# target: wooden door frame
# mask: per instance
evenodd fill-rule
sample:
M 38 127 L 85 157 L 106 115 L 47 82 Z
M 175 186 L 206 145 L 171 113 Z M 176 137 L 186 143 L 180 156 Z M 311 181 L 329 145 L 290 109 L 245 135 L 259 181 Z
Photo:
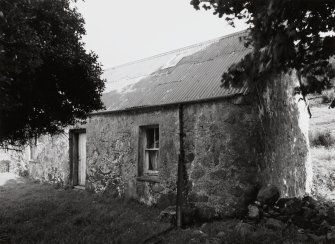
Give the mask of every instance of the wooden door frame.
M 73 186 L 78 186 L 78 165 L 79 161 L 78 156 L 78 142 L 79 134 L 84 133 L 86 133 L 86 129 L 82 128 L 78 129 L 70 129 L 69 132 L 69 155 L 70 177 L 69 175 L 70 184 Z

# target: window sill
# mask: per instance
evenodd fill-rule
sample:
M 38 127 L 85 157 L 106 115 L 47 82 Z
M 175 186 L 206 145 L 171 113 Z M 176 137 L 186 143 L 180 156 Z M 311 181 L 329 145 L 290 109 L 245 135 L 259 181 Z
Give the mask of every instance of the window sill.
M 144 175 L 146 176 L 141 176 L 137 177 L 137 180 L 140 181 L 152 182 L 156 183 L 160 183 L 160 179 L 159 181 L 158 176 L 154 176 Z

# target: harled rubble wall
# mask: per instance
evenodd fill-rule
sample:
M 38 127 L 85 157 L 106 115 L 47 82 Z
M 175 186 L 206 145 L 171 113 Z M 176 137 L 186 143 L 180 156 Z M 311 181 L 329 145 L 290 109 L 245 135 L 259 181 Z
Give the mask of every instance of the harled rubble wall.
M 258 112 L 259 129 L 262 139 L 263 154 L 260 154 L 259 163 L 263 185 L 272 184 L 278 187 L 282 197 L 287 197 L 300 196 L 310 192 L 310 186 L 312 179 L 312 170 L 311 163 L 309 159 L 309 145 L 308 136 L 309 116 L 307 110 L 307 106 L 301 94 L 295 94 L 294 88 L 299 86 L 299 82 L 296 74 L 293 70 L 291 73 L 279 75 L 268 82 L 262 93 L 258 94 L 259 101 Z
M 108 192 L 114 195 L 135 197 L 142 202 L 151 205 L 156 204 L 162 207 L 175 204 L 178 156 L 179 152 L 179 111 L 177 106 L 169 108 L 163 108 L 133 112 L 117 113 L 93 116 L 87 125 L 87 147 L 88 177 L 89 187 L 96 192 Z M 254 143 L 257 139 L 254 133 L 255 118 L 251 105 L 245 103 L 244 98 L 240 97 L 235 99 L 185 105 L 183 107 L 184 129 L 185 166 L 187 174 L 188 183 L 186 187 L 188 203 L 194 203 L 197 207 L 210 206 L 217 214 L 226 215 L 233 215 L 235 211 L 242 209 L 255 192 L 257 169 L 255 158 L 256 149 Z M 159 171 L 158 182 L 153 179 L 141 177 L 138 168 L 140 164 L 138 155 L 139 145 L 139 127 L 154 124 L 159 125 L 160 136 Z
M 126 196 L 135 198 L 149 205 L 159 203 L 161 195 L 165 195 L 169 205 L 173 200 L 173 193 L 176 189 L 176 183 L 179 143 L 179 131 L 178 110 L 173 108 L 169 109 L 151 110 L 136 112 L 125 112 L 121 113 L 92 116 L 87 125 L 87 175 L 88 187 L 95 192 L 102 192 L 116 196 Z M 149 125 L 159 125 L 160 138 L 159 165 L 159 174 L 156 179 L 142 177 L 139 173 L 139 143 L 140 126 L 146 126 Z M 158 178 L 161 183 L 156 183 Z
M 36 155 L 34 159 L 28 162 L 29 176 L 34 179 L 39 180 L 42 182 L 46 182 L 61 185 L 65 185 L 69 184 L 70 171 L 69 156 L 69 143 L 68 130 L 63 134 L 52 136 L 42 136 L 38 138 L 37 143 L 35 155 Z
M 306 128 L 303 119 L 307 114 L 298 96 L 293 95 L 295 84 L 291 75 L 284 75 L 276 79 L 281 81 L 271 85 L 271 89 L 266 87 L 257 102 L 255 96 L 239 97 L 217 101 L 183 105 L 185 164 L 187 183 L 185 189 L 187 202 L 199 208 L 210 208 L 214 216 L 231 216 L 243 214 L 249 202 L 253 200 L 257 191 L 262 185 L 273 184 L 279 188 L 282 196 L 302 196 L 308 189 L 307 183 L 308 175 L 308 143 L 305 136 Z M 88 187 L 96 192 L 105 192 L 117 196 L 128 196 L 150 205 L 166 206 L 175 204 L 178 156 L 179 152 L 179 112 L 177 107 L 164 108 L 160 108 L 98 115 L 93 115 L 87 125 L 87 139 Z M 139 127 L 154 124 L 159 125 L 160 134 L 159 175 L 156 179 L 146 178 L 139 175 Z
M 30 146 L 27 146 L 20 151 L 0 151 L 0 165 L 3 165 L 2 171 L 7 171 L 24 176 L 28 176 L 33 179 L 38 180 L 42 182 L 46 182 L 61 185 L 61 186 L 69 184 L 69 144 L 68 133 L 66 133 L 54 136 L 42 136 L 37 139 L 37 144 L 35 150 L 35 157 L 31 158 Z

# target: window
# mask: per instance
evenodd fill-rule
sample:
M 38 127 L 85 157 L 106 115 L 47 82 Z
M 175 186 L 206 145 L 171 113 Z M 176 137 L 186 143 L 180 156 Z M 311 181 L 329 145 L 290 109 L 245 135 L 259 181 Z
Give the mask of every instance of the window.
M 141 127 L 140 133 L 141 147 L 140 159 L 141 167 L 143 169 L 140 169 L 141 175 L 145 175 L 148 176 L 153 175 L 157 175 L 158 173 L 159 161 L 159 127 L 157 126 L 147 126 L 145 127 Z

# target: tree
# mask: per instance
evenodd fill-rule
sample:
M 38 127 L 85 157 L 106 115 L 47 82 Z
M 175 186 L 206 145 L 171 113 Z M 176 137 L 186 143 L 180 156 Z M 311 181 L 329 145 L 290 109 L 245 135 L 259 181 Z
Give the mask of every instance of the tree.
M 82 37 L 85 33 L 83 17 L 74 9 L 70 7 L 70 0 L 0 0 L 0 147 L 19 146 L 28 142 L 32 138 L 44 134 L 53 134 L 61 132 L 65 127 L 85 120 L 88 113 L 102 108 L 101 94 L 104 88 L 104 82 L 100 77 L 102 70 L 100 65 L 97 61 L 97 55 L 92 52 L 86 53 Z
M 303 94 L 311 92 L 320 91 L 324 88 L 329 85 L 330 79 L 334 78 L 334 68 L 331 63 L 335 53 L 335 0 L 329 0 L 216 0 L 192 0 L 191 4 L 198 10 L 202 7 L 207 10 L 213 10 L 215 15 L 221 17 L 225 16 L 226 21 L 234 27 L 234 19 L 245 19 L 249 25 L 249 36 L 246 41 L 246 45 L 253 45 L 253 51 L 223 74 L 222 81 L 226 86 L 240 86 L 242 81 L 247 81 L 250 87 L 253 87 L 261 82 L 265 82 L 269 74 L 284 72 L 293 69 L 297 70 Z M 326 34 L 333 31 L 333 37 Z

